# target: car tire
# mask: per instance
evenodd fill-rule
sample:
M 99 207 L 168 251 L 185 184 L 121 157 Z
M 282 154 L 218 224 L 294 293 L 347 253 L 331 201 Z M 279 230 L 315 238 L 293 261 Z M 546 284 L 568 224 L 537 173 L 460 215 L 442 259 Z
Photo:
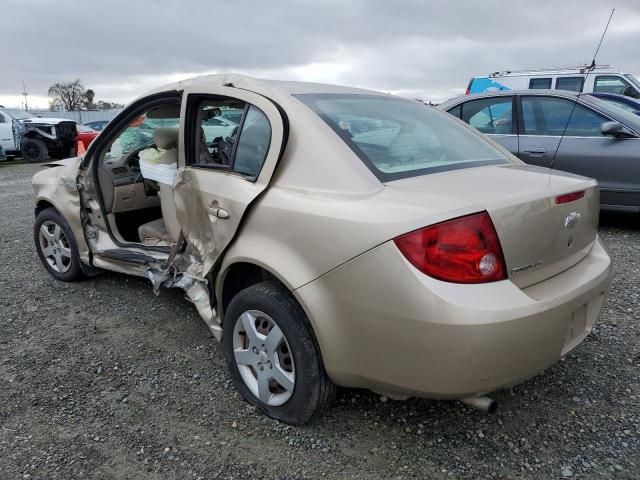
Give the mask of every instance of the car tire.
M 289 292 L 272 282 L 264 282 L 244 289 L 232 299 L 224 316 L 222 344 L 225 358 L 235 387 L 246 400 L 270 417 L 292 425 L 302 425 L 315 419 L 330 405 L 335 395 L 336 387 L 326 374 L 321 356 L 305 313 Z M 273 348 L 272 334 L 282 334 L 282 341 Z M 247 326 L 251 324 L 257 329 L 247 336 Z M 277 378 L 288 380 L 281 384 Z M 268 383 L 259 380 L 269 378 Z M 283 371 L 287 377 L 281 377 Z M 260 389 L 266 383 L 268 387 Z M 292 387 L 290 382 L 293 377 Z
M 48 157 L 48 150 L 46 145 L 41 139 L 23 139 L 21 143 L 21 151 L 23 159 L 29 162 L 38 162 L 45 161 Z
M 40 259 L 47 271 L 56 279 L 67 282 L 75 281 L 83 277 L 77 245 L 70 227 L 65 219 L 54 208 L 47 208 L 38 213 L 34 226 L 34 239 L 37 252 Z

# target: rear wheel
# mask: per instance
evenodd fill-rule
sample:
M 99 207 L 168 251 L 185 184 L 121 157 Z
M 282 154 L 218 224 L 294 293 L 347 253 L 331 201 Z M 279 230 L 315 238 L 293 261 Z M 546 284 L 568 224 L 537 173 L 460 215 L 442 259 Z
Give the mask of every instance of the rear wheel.
M 223 327 L 223 348 L 230 374 L 236 388 L 246 400 L 255 405 L 269 416 L 290 424 L 300 425 L 311 421 L 327 408 L 335 394 L 335 386 L 327 376 L 320 354 L 316 346 L 305 314 L 289 293 L 270 282 L 265 282 L 246 288 L 234 297 L 227 310 Z
M 30 162 L 36 162 L 45 161 L 48 157 L 48 150 L 46 144 L 42 140 L 36 139 L 23 139 L 21 143 L 21 149 L 22 157 L 26 160 Z
M 34 239 L 39 257 L 48 272 L 57 279 L 63 281 L 74 281 L 82 276 L 78 251 L 75 239 L 67 222 L 54 208 L 47 208 L 37 215 L 34 227 Z

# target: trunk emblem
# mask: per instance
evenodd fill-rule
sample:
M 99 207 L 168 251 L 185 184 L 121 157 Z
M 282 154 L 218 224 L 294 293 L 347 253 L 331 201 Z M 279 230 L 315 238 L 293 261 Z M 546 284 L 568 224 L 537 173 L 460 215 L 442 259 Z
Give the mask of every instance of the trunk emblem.
M 577 212 L 570 212 L 566 217 L 564 221 L 564 227 L 567 228 L 571 229 L 575 227 L 579 221 L 581 217 L 581 214 Z

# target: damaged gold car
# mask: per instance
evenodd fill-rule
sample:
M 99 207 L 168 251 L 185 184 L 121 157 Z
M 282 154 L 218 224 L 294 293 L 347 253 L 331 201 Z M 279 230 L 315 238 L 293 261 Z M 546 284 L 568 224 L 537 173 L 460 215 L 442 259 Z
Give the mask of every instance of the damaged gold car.
M 585 339 L 599 316 L 610 281 L 610 256 L 597 234 L 600 196 L 594 180 L 525 165 L 498 145 L 447 114 L 413 101 L 371 91 L 326 85 L 258 80 L 236 75 L 205 76 L 160 88 L 134 101 L 110 123 L 82 157 L 52 163 L 32 178 L 37 200 L 34 239 L 43 264 L 54 277 L 67 282 L 105 269 L 148 278 L 156 292 L 165 286 L 183 289 L 222 346 L 234 384 L 243 397 L 271 416 L 296 425 L 313 419 L 330 403 L 336 385 L 365 388 L 396 398 L 412 396 L 461 400 L 489 411 L 495 404 L 483 394 L 521 382 L 547 368 Z

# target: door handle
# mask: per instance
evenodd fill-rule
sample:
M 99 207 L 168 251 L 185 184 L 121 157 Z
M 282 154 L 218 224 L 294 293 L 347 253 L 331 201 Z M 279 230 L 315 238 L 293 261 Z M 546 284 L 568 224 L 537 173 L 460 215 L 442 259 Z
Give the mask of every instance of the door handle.
M 546 153 L 547 150 L 543 147 L 524 147 L 524 152 L 529 154 L 533 156 L 540 156 Z
M 214 216 L 220 219 L 227 219 L 230 217 L 230 213 L 226 209 L 218 207 L 219 206 L 209 206 L 211 207 L 207 207 L 207 211 L 209 214 Z
M 218 208 L 216 213 L 215 214 L 216 217 L 222 219 L 228 219 L 230 216 L 230 214 L 227 210 L 222 208 Z

